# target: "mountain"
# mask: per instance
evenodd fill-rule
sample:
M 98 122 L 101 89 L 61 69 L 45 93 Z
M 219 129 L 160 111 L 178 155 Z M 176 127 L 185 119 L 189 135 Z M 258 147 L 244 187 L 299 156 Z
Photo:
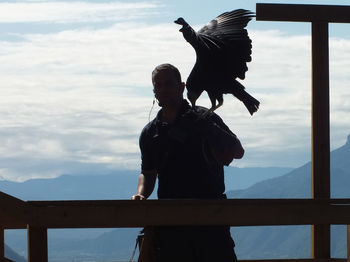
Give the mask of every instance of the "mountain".
M 249 167 L 245 168 L 229 167 L 225 167 L 225 181 L 226 191 L 241 189 L 245 189 L 251 186 L 260 181 L 263 181 L 267 179 L 278 177 L 285 174 L 289 173 L 294 168 L 282 167 L 264 167 L 266 168 L 258 167 Z
M 52 179 L 31 179 L 24 182 L 0 181 L 0 190 L 23 200 L 65 200 L 120 199 L 129 199 L 136 189 L 139 171 L 135 170 L 115 170 L 115 172 L 101 175 L 83 175 L 79 174 L 73 175 L 63 175 Z M 247 168 L 225 167 L 225 182 L 228 190 L 245 188 L 265 179 L 280 176 L 289 172 L 292 168 L 277 167 L 257 168 Z M 155 193 L 151 197 L 156 198 Z
M 18 262 L 26 262 L 27 260 L 23 257 L 18 254 L 14 251 L 7 245 L 5 243 L 5 257 L 13 261 Z
M 95 231 L 98 229 L 90 229 L 94 234 L 88 234 L 86 230 L 68 229 L 66 230 L 49 230 L 49 256 L 57 261 L 70 261 L 75 258 L 79 261 L 91 261 L 97 258 L 104 260 L 128 260 L 134 247 L 138 229 L 116 229 L 101 231 Z M 310 226 L 270 226 L 266 227 L 233 227 L 231 231 L 236 243 L 236 251 L 239 259 L 290 258 L 309 258 L 311 239 Z M 242 187 L 238 190 L 228 190 L 240 184 L 238 177 L 244 176 L 244 172 L 248 172 L 245 176 L 257 176 L 264 177 L 262 169 L 251 169 L 254 175 L 245 169 L 229 168 L 226 172 L 226 177 L 232 175 L 227 182 L 227 195 L 231 198 L 309 198 L 311 194 L 311 162 L 275 177 L 271 175 L 247 188 Z M 58 191 L 65 194 L 66 199 L 75 199 L 71 196 L 78 197 L 78 193 L 71 190 L 79 190 L 80 199 L 94 199 L 113 198 L 118 199 L 124 197 L 128 198 L 135 188 L 138 174 L 128 173 L 132 177 L 128 183 L 107 180 L 114 185 L 105 188 L 102 184 L 96 184 L 95 189 L 89 186 L 87 177 L 64 176 L 53 180 L 60 182 L 61 187 Z M 331 152 L 331 197 L 342 198 L 350 197 L 350 162 L 350 135 L 345 145 Z M 332 226 L 332 257 L 346 257 L 346 228 L 342 226 Z M 16 196 L 25 199 L 52 199 L 59 196 L 39 187 L 35 188 L 40 191 L 45 192 L 46 196 L 33 192 L 27 194 L 17 189 Z M 18 240 L 9 237 L 10 247 L 25 246 L 24 237 L 20 246 Z M 15 188 L 24 182 L 12 184 Z M 115 174 L 121 179 L 124 175 Z M 271 170 L 265 169 L 265 175 Z M 1 189 L 4 181 L 0 181 Z M 41 183 L 41 187 L 48 186 Z M 103 180 L 104 176 L 98 176 Z M 27 181 L 35 184 L 34 181 Z M 29 190 L 24 188 L 20 190 Z M 126 189 L 129 184 L 130 188 Z M 62 231 L 66 232 L 65 236 Z
M 254 259 L 261 258 L 261 254 L 268 258 L 310 258 L 311 226 L 274 226 L 272 227 L 251 227 L 247 228 L 241 227 L 231 229 L 237 245 L 237 255 L 246 259 Z M 258 183 L 244 190 L 237 190 L 226 192 L 229 198 L 311 198 L 311 164 L 310 162 L 280 177 L 269 179 Z M 345 145 L 331 152 L 331 197 L 336 198 L 350 198 L 350 134 Z M 331 251 L 333 257 L 346 257 L 346 226 L 337 225 L 331 227 L 332 240 Z
M 131 195 L 136 189 L 138 176 L 138 172 L 133 170 L 116 170 L 116 173 L 97 175 L 64 175 L 51 179 L 32 179 L 22 182 L 4 181 L 0 181 L 0 190 L 23 200 L 63 200 L 112 199 L 130 199 Z
M 308 163 L 282 176 L 262 181 L 244 190 L 235 190 L 226 192 L 229 198 L 311 198 L 311 162 Z M 345 198 L 350 197 L 350 193 L 349 189 L 350 183 L 350 134 L 345 145 L 331 152 L 330 157 L 330 162 L 331 170 L 330 168 L 331 180 L 331 197 L 336 198 Z
M 139 171 L 135 170 L 115 170 L 114 172 L 97 175 L 83 175 L 79 174 L 71 175 L 63 175 L 59 177 L 51 179 L 33 179 L 22 182 L 4 181 L 0 181 L 0 190 L 23 200 L 74 200 L 103 199 L 130 199 L 131 195 L 136 191 L 137 182 Z M 109 256 L 128 259 L 134 245 L 135 239 L 137 234 L 137 230 L 109 229 L 64 229 L 56 230 L 50 229 L 48 234 L 49 240 L 49 256 L 57 258 L 62 258 L 62 261 L 66 261 L 77 254 L 84 254 L 85 259 L 99 253 L 98 257 L 102 257 L 105 252 L 104 248 L 110 248 L 108 252 Z M 238 189 L 245 188 L 259 181 L 269 178 L 280 176 L 289 172 L 291 168 L 272 167 L 264 168 L 247 168 L 225 167 L 226 181 L 226 189 Z M 26 230 L 6 230 L 6 243 L 19 253 L 25 255 L 27 251 Z M 113 241 L 106 241 L 112 237 L 116 237 L 116 246 L 112 245 Z M 156 198 L 156 192 L 154 192 L 150 198 Z
M 82 240 L 51 241 L 50 250 L 51 248 L 50 257 L 57 259 L 57 261 L 71 261 L 73 257 L 78 261 L 96 261 L 97 257 L 99 261 L 129 261 L 130 258 L 136 243 L 136 238 L 141 228 L 118 228 L 108 232 L 106 232 L 95 238 Z
M 311 226 L 268 226 L 264 227 L 232 227 L 231 231 L 236 243 L 236 253 L 240 259 L 289 258 L 310 258 L 311 238 Z M 311 179 L 311 163 L 308 163 L 284 175 L 259 182 L 246 189 L 241 190 L 227 191 L 228 197 L 261 198 L 306 198 L 310 197 Z M 78 252 L 83 253 L 91 252 L 89 255 L 98 257 L 105 252 L 112 254 L 110 258 L 112 260 L 122 259 L 126 260 L 130 257 L 135 241 L 138 229 L 132 229 L 123 231 L 120 229 L 116 229 L 110 232 L 106 232 L 92 239 L 87 242 L 83 240 L 75 242 L 76 246 L 66 243 L 65 250 L 71 252 L 71 254 Z M 350 157 L 350 139 L 348 139 L 347 144 L 331 153 L 332 197 L 349 197 L 350 193 L 348 189 L 350 185 L 350 163 L 347 161 Z M 332 226 L 332 257 L 346 257 L 346 228 L 343 226 Z M 78 251 L 76 247 L 85 247 Z M 116 253 L 116 247 L 122 247 Z M 91 247 L 91 243 L 94 243 L 94 247 Z M 254 170 L 258 173 L 261 170 Z M 58 247 L 52 249 L 59 250 Z M 56 257 L 60 256 L 58 252 Z

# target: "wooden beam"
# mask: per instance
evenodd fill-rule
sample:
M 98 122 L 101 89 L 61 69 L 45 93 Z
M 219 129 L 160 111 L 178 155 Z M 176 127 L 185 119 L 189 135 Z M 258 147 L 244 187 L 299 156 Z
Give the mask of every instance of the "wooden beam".
M 328 23 L 322 22 L 317 23 L 315 21 L 312 25 L 312 179 L 313 183 L 312 194 L 313 198 L 330 198 L 330 147 L 329 100 L 329 59 L 328 36 Z
M 13 206 L 11 207 L 16 206 L 21 207 L 25 205 L 25 202 L 17 198 L 5 193 L 1 191 L 0 192 L 0 207 L 5 208 L 3 207 Z
M 292 4 L 274 4 L 256 3 L 256 20 L 274 21 L 297 22 L 310 22 L 319 21 L 339 23 L 350 23 L 350 6 L 324 5 L 314 5 Z
M 48 254 L 47 233 L 47 228 L 43 227 L 35 226 L 28 225 L 28 229 L 27 227 L 28 233 L 28 262 L 48 262 Z
M 236 226 L 269 225 L 301 225 L 322 224 L 348 224 L 350 220 L 350 200 L 338 201 L 303 199 L 294 200 L 288 199 L 282 200 L 278 199 L 262 200 L 241 200 L 231 199 L 229 200 L 158 200 L 136 201 L 129 200 L 109 201 L 34 201 L 28 203 L 33 207 L 26 211 L 28 223 L 34 226 L 43 226 L 49 228 L 129 227 L 141 227 L 149 225 L 232 225 Z
M 347 228 L 347 262 L 350 262 L 350 226 L 348 223 Z
M 0 191 L 0 225 L 6 225 L 6 228 L 16 227 L 19 226 L 23 227 L 27 226 L 23 223 L 23 210 L 26 206 L 26 202 L 12 196 Z
M 69 201 L 30 201 L 26 207 L 18 210 L 17 215 L 21 218 L 23 223 L 50 228 L 78 228 L 101 227 L 142 227 L 148 225 L 201 225 L 210 224 L 242 226 L 265 225 L 300 225 L 323 224 L 349 224 L 350 218 L 350 199 L 231 199 L 226 200 L 149 200 L 145 201 L 117 200 Z M 20 225 L 16 227 L 12 225 L 3 224 L 4 228 L 26 228 L 26 226 Z
M 2 224 L 6 229 L 15 228 L 27 228 L 26 224 L 41 226 L 49 228 L 61 228 L 70 227 L 74 228 L 93 227 L 141 227 L 147 225 L 164 225 L 205 224 L 228 224 L 237 226 L 266 225 L 275 225 L 332 224 L 349 224 L 350 218 L 350 199 L 230 199 L 226 200 L 149 200 L 140 202 L 128 200 L 58 201 L 29 201 L 25 208 L 17 209 L 17 219 L 21 220 L 23 224 Z M 202 216 L 204 220 L 200 221 Z
M 240 262 L 347 262 L 347 260 L 346 259 L 332 258 L 330 259 L 267 259 L 249 260 L 237 260 Z
M 312 197 L 316 199 L 330 199 L 330 136 L 329 131 L 330 127 L 329 120 L 329 68 L 328 33 L 328 22 L 312 22 Z M 317 258 L 330 258 L 330 225 L 314 225 L 312 228 L 312 257 Z
M 311 257 L 317 259 L 324 259 L 329 260 L 331 255 L 330 250 L 331 243 L 330 242 L 330 226 L 328 225 L 312 225 L 312 231 L 311 242 L 312 242 L 311 249 Z
M 1 225 L 0 228 L 0 261 L 3 257 L 4 258 L 5 242 L 4 234 L 5 232 L 3 227 Z

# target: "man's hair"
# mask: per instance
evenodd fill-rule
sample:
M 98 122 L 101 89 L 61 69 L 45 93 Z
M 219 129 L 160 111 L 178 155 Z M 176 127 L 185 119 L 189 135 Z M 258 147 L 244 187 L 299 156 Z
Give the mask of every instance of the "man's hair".
M 157 66 L 152 72 L 152 80 L 157 73 L 161 71 L 171 71 L 174 75 L 176 79 L 180 82 L 182 82 L 181 80 L 181 76 L 180 71 L 176 67 L 171 64 L 167 63 L 165 63 Z

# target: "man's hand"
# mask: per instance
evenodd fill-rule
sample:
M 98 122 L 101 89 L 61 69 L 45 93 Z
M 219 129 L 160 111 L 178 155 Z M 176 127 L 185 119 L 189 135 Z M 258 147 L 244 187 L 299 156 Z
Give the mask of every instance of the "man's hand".
M 139 178 L 138 183 L 136 194 L 131 197 L 131 200 L 145 200 L 152 194 L 155 184 L 157 175 L 156 170 L 143 170 L 140 174 Z
M 203 116 L 203 112 L 199 112 L 195 110 L 189 110 L 189 111 L 185 113 L 182 117 L 180 124 L 180 126 L 184 127 L 187 131 L 197 133 L 195 134 L 207 135 L 208 131 L 210 128 L 211 122 L 209 119 L 209 115 L 205 116 Z
M 131 200 L 146 200 L 146 199 L 143 195 L 137 194 L 138 195 L 133 195 L 131 198 Z

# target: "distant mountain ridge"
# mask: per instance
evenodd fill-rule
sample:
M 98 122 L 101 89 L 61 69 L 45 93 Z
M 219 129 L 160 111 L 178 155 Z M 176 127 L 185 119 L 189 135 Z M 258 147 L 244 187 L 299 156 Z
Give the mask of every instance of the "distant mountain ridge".
M 275 226 L 273 227 L 260 227 L 238 228 L 232 228 L 232 232 L 237 244 L 238 256 L 248 259 L 254 259 L 261 258 L 261 254 L 264 254 L 266 258 L 310 258 L 311 226 Z M 311 198 L 311 162 L 310 162 L 282 176 L 259 182 L 252 186 L 244 190 L 235 190 L 227 192 L 228 198 Z M 331 152 L 331 168 L 330 172 L 331 176 L 331 198 L 350 198 L 350 134 L 345 145 Z M 346 226 L 337 225 L 332 227 L 332 241 L 331 248 L 332 256 L 337 258 L 346 257 Z M 264 239 L 259 246 L 256 242 L 256 239 Z
M 56 178 L 44 179 L 32 179 L 22 182 L 0 181 L 0 190 L 23 200 L 70 200 L 126 199 L 130 199 L 131 195 L 136 192 L 137 182 L 139 174 L 139 170 L 116 170 L 108 174 L 96 175 L 63 175 Z M 280 176 L 289 172 L 292 168 L 277 167 L 255 168 L 247 168 L 225 167 L 225 182 L 227 190 L 242 188 L 246 188 L 254 184 L 259 181 L 270 178 Z M 155 192 L 152 196 L 155 198 Z
M 249 188 L 242 190 L 236 190 L 228 191 L 227 194 L 229 198 L 311 198 L 311 161 L 306 164 L 295 169 L 284 175 L 279 177 L 273 178 L 259 182 Z M 330 159 L 331 189 L 331 197 L 336 198 L 345 198 L 350 197 L 350 138 L 350 134 L 347 138 L 346 144 L 330 153 Z
M 13 252 L 12 248 L 5 244 L 5 257 L 12 260 L 12 261 L 19 262 L 26 262 L 27 260 L 23 257 L 19 255 L 14 251 Z
M 239 259 L 290 258 L 310 258 L 310 226 L 272 226 L 270 227 L 242 227 L 232 228 L 231 230 L 236 243 L 236 251 Z M 101 258 L 100 261 L 122 259 L 127 260 L 133 248 L 138 229 L 116 229 L 88 238 L 82 238 L 78 240 L 70 238 L 61 241 L 52 239 L 50 247 L 51 256 L 58 261 L 66 261 L 71 260 L 78 254 L 85 254 L 86 259 Z M 311 162 L 277 177 L 271 177 L 263 181 L 258 182 L 245 189 L 235 190 L 228 190 L 227 195 L 231 198 L 311 198 Z M 337 198 L 346 198 L 350 197 L 350 134 L 345 145 L 331 152 L 331 196 Z M 332 257 L 346 257 L 346 229 L 341 226 L 332 227 Z M 243 170 L 231 168 L 226 173 L 226 177 L 232 171 L 232 176 L 234 179 L 234 174 Z M 137 175 L 133 174 L 132 183 L 134 187 Z M 73 189 L 73 184 L 64 192 L 69 196 L 68 192 Z M 19 243 L 12 239 L 11 243 Z M 104 187 L 95 185 L 98 189 Z M 69 180 L 69 176 L 62 177 Z M 130 192 L 126 193 L 129 198 Z M 259 172 L 259 170 L 254 170 L 254 172 Z M 230 184 L 230 180 L 225 182 Z M 23 247 L 25 242 L 20 245 Z M 123 183 L 119 186 L 123 187 Z M 107 254 L 111 256 L 103 256 Z M 0 186 L 2 187 L 2 180 Z
M 106 173 L 102 175 L 63 175 L 56 178 L 44 179 L 32 179 L 22 182 L 4 181 L 0 181 L 0 190 L 23 200 L 64 200 L 129 199 L 136 189 L 139 172 L 138 170 L 115 170 L 114 172 Z M 96 254 L 101 258 L 106 256 L 102 255 L 107 252 L 106 260 L 117 257 L 127 259 L 132 250 L 137 232 L 132 229 L 125 230 L 121 229 L 111 230 L 94 230 L 86 229 L 84 232 L 75 230 L 49 230 L 50 252 L 50 256 L 56 257 L 60 257 L 65 261 L 79 252 L 85 254 L 84 258 L 89 259 Z M 257 182 L 265 179 L 282 175 L 289 172 L 292 168 L 277 167 L 255 168 L 246 168 L 226 167 L 225 170 L 226 189 L 239 188 L 245 188 Z M 24 257 L 27 249 L 26 233 L 23 229 L 23 232 L 9 232 L 6 237 L 6 242 L 16 251 Z M 116 241 L 118 249 L 105 239 L 110 239 L 114 236 L 122 237 L 124 242 Z M 156 198 L 156 191 L 152 194 L 152 198 Z M 66 252 L 61 252 L 63 248 Z M 99 245 L 95 243 L 104 243 Z M 19 258 L 18 261 L 22 262 Z

